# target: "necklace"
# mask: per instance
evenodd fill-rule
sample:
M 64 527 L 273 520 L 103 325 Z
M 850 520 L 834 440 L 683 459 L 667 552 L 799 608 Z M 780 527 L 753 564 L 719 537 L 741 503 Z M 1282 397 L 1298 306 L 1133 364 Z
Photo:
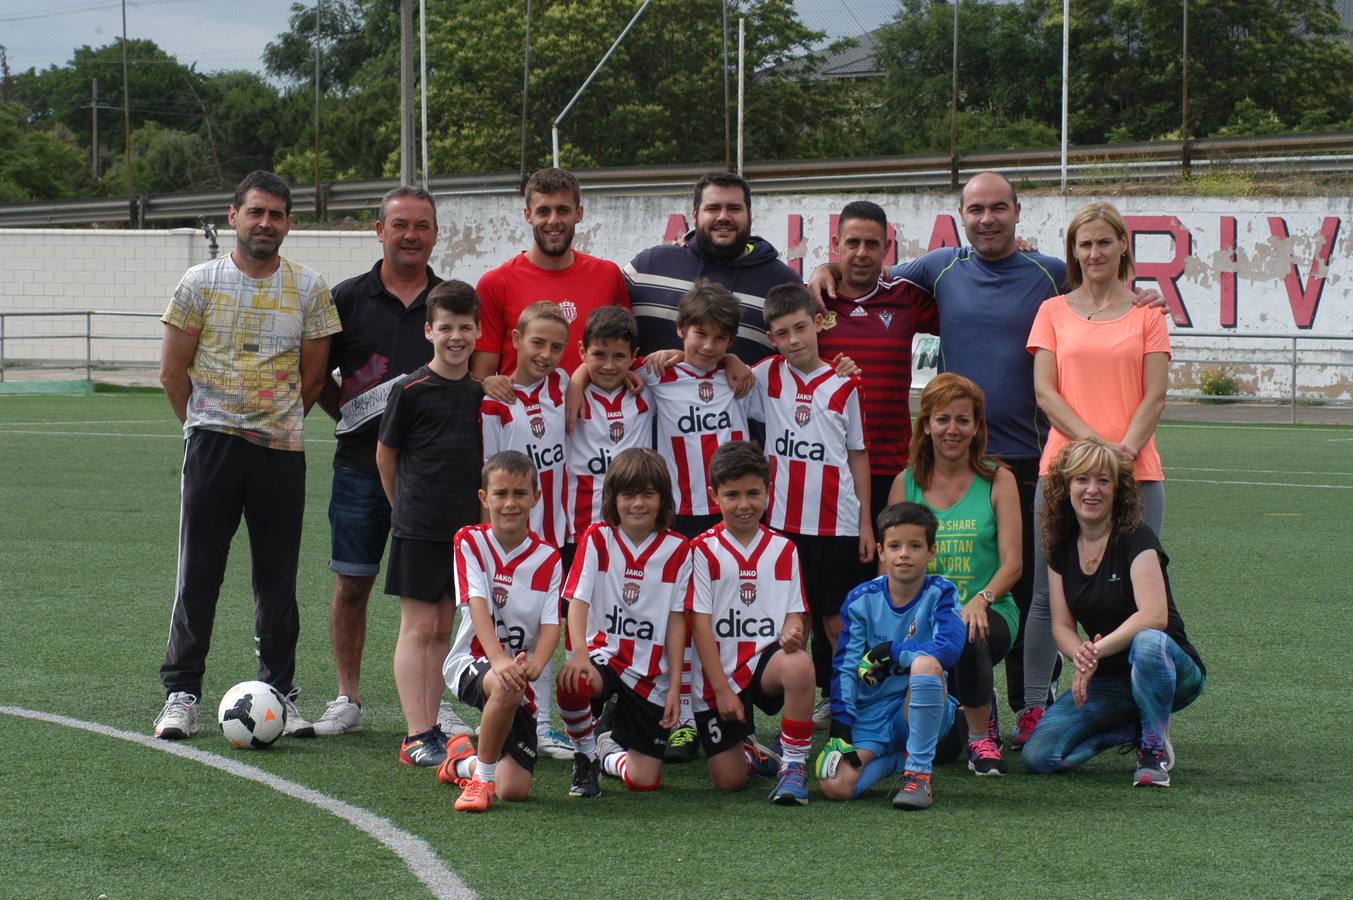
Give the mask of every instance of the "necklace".
M 1078 552 L 1080 556 L 1083 569 L 1092 571 L 1099 565 L 1107 548 L 1108 534 L 1088 541 L 1083 537 L 1078 538 Z M 1096 550 L 1096 545 L 1100 545 Z

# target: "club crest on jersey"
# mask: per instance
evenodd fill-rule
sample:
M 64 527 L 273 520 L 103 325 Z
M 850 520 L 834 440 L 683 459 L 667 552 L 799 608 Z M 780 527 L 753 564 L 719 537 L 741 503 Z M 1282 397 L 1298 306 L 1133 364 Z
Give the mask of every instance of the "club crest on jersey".
M 830 311 L 824 314 L 822 324 L 823 330 L 829 330 L 837 326 L 837 315 L 835 311 Z
M 916 633 L 917 629 L 917 624 L 915 620 L 913 620 L 910 625 L 905 638 L 909 639 L 914 637 Z
M 706 380 L 700 382 L 697 389 L 698 396 L 701 401 L 708 403 L 713 399 L 714 393 L 714 387 L 711 381 Z
M 632 605 L 639 599 L 640 593 L 640 584 L 630 581 L 624 583 L 622 590 L 622 598 L 627 605 Z
M 803 427 L 809 423 L 812 411 L 810 406 L 806 405 L 798 405 L 795 409 L 794 418 L 797 425 Z
M 530 429 L 533 435 L 538 439 L 543 437 L 545 433 L 545 424 L 542 416 L 533 416 L 530 420 Z
M 576 320 L 578 311 L 576 304 L 570 300 L 564 300 L 559 302 L 559 307 L 566 320 L 571 324 Z
M 623 420 L 617 420 L 609 423 L 609 435 L 611 440 L 618 443 L 623 439 L 625 432 L 625 425 Z
M 508 603 L 509 591 L 504 587 L 494 585 L 491 590 L 491 600 L 496 608 L 501 609 Z
M 749 581 L 745 581 L 739 584 L 739 599 L 746 605 L 751 605 L 756 601 L 757 595 L 757 587 L 755 582 Z
M 884 325 L 885 329 L 890 329 L 894 316 L 893 312 L 879 312 L 878 315 Z

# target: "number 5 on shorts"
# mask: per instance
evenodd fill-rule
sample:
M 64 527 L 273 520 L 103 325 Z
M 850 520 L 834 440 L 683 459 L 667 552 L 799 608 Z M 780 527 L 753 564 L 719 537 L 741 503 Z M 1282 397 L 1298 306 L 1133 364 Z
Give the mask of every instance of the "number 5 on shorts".
M 719 724 L 718 718 L 711 718 L 706 723 L 706 731 L 711 741 L 716 745 L 721 744 L 722 734 Z

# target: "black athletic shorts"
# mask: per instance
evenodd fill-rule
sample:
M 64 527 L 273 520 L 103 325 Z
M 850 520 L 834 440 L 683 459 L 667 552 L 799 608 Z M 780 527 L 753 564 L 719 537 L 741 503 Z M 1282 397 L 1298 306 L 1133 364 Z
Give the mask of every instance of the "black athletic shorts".
M 537 735 L 534 715 L 528 712 L 524 704 L 516 709 L 502 752 L 512 758 L 528 772 L 533 772 L 537 757 Z M 491 669 L 491 663 L 486 657 L 474 661 L 463 671 L 456 689 L 457 696 L 461 701 L 482 711 L 487 699 L 484 689 L 484 679 Z
M 663 759 L 667 747 L 670 730 L 660 725 L 664 709 L 642 698 L 608 665 L 598 659 L 592 659 L 593 664 L 602 677 L 602 690 L 592 698 L 592 709 L 594 716 L 600 717 L 605 702 L 612 697 L 616 697 L 612 738 L 628 751 L 659 759 Z M 670 689 L 680 689 L 678 685 Z
M 453 573 L 454 550 L 452 541 L 429 541 L 396 537 L 392 537 L 385 589 L 386 594 L 436 603 L 447 597 L 454 600 L 456 596 Z
M 696 728 L 707 757 L 712 757 L 718 753 L 736 746 L 755 733 L 753 705 L 769 715 L 778 714 L 783 706 L 784 699 L 783 694 L 767 694 L 761 689 L 764 672 L 770 660 L 781 648 L 777 642 L 763 651 L 748 685 L 739 695 L 743 705 L 744 721 L 719 719 L 717 708 L 712 708 L 695 713 Z
M 802 582 L 811 614 L 816 618 L 839 614 L 846 595 L 856 586 L 872 577 L 875 564 L 861 564 L 859 560 L 859 538 L 855 536 L 816 536 L 785 533 L 794 544 L 799 558 Z

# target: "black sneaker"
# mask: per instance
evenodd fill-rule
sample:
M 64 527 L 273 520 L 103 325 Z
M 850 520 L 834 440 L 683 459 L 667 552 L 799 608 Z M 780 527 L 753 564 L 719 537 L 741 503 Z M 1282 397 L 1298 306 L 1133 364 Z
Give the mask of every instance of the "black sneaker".
M 599 759 L 594 760 L 581 753 L 575 753 L 572 777 L 569 792 L 569 797 L 586 798 L 592 798 L 598 796 L 601 792 L 600 782 L 601 764 Z
M 892 800 L 893 807 L 900 810 L 917 810 L 929 808 L 933 803 L 933 788 L 930 774 L 904 771 L 903 777 L 900 783 L 898 792 L 894 796 Z
M 1156 748 L 1140 747 L 1137 753 L 1137 765 L 1133 778 L 1133 786 L 1158 787 L 1168 787 L 1170 783 L 1169 767 L 1172 762 L 1164 748 Z
M 447 757 L 446 745 L 439 741 L 435 730 L 431 729 L 418 735 L 407 736 L 402 742 L 399 759 L 404 764 L 420 767 L 439 767 Z
M 694 725 L 690 723 L 683 723 L 672 729 L 664 756 L 664 761 L 670 763 L 687 763 L 692 761 L 698 756 L 698 742 Z

